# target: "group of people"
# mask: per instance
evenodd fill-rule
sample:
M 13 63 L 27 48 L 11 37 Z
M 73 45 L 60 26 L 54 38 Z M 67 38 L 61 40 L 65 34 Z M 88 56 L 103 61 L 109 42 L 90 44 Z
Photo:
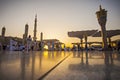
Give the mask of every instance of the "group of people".
M 0 50 L 4 50 L 17 51 L 25 51 L 26 49 L 27 52 L 31 50 L 37 50 L 38 49 L 38 45 L 36 41 L 32 41 L 32 39 L 30 35 L 29 35 L 27 39 L 26 38 L 26 43 L 25 44 L 19 43 L 16 41 L 12 39 L 11 38 L 9 44 L 7 45 L 0 43 Z
M 34 50 L 38 50 L 38 45 L 36 41 L 32 41 L 31 35 L 30 34 L 26 40 L 26 43 L 23 49 L 24 50 L 28 51 L 27 52 L 31 50 L 33 51 Z
M 4 50 L 17 51 L 25 51 L 29 52 L 30 50 L 34 51 L 33 50 L 37 51 L 35 50 L 43 50 L 44 44 L 45 43 L 40 42 L 38 45 L 37 41 L 32 41 L 31 35 L 29 35 L 26 40 L 26 43 L 24 45 L 22 44 L 17 43 L 16 41 L 11 39 L 10 42 L 10 44 L 8 45 L 4 45 L 3 43 L 3 46 L 1 42 L 0 45 L 0 50 Z M 81 49 L 80 45 L 75 46 L 77 45 L 73 45 L 73 48 L 70 50 L 76 51 L 80 51 L 82 48 Z M 54 50 L 54 46 L 55 46 L 53 42 L 52 45 L 52 47 L 49 46 L 51 46 L 49 43 L 48 46 L 48 51 L 49 49 L 53 51 Z M 118 41 L 116 48 L 119 53 L 120 51 L 120 41 Z M 66 51 L 67 50 L 65 44 L 64 47 L 64 51 Z M 58 50 L 63 48 L 60 48 L 62 47 L 57 46 L 55 47 L 58 48 Z M 110 47 L 109 45 L 108 47 L 112 49 L 111 45 Z
M 120 41 L 118 41 L 117 46 L 117 51 L 119 51 L 120 53 Z

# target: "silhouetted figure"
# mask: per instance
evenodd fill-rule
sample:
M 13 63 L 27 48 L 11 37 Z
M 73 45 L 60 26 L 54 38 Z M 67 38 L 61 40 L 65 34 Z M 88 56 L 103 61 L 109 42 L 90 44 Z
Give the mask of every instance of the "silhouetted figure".
M 2 44 L 0 42 L 0 50 L 4 49 L 2 48 Z
M 32 45 L 31 48 L 32 52 L 34 49 L 34 45 Z
M 42 49 L 41 42 L 40 41 L 39 46 L 40 52 Z
M 76 46 L 74 44 L 72 50 L 75 51 L 76 51 Z
M 59 51 L 59 45 L 57 43 L 56 48 L 56 50 Z
M 3 44 L 3 50 L 5 51 L 7 46 L 8 45 Z
M 77 47 L 78 45 L 78 51 L 80 51 L 80 45 L 78 43 Z
M 37 50 L 37 41 L 35 40 L 32 45 L 33 46 L 33 50 Z
M 118 41 L 117 46 L 117 51 L 119 51 L 120 53 L 120 41 Z
M 14 43 L 14 40 L 12 39 L 10 39 L 10 51 L 13 51 L 14 49 L 14 45 L 13 47 Z
M 111 45 L 108 45 L 108 50 L 111 51 L 112 51 L 112 49 Z
M 52 51 L 54 51 L 54 42 L 52 42 Z
M 88 48 L 86 44 L 85 46 L 85 50 L 88 51 Z
M 31 35 L 29 35 L 29 37 L 27 39 L 27 52 L 30 50 L 31 46 L 32 38 L 31 40 Z
M 64 51 L 66 51 L 66 47 L 64 43 Z
M 44 43 L 42 41 L 41 43 L 40 41 L 39 46 L 40 51 L 42 51 L 44 47 Z

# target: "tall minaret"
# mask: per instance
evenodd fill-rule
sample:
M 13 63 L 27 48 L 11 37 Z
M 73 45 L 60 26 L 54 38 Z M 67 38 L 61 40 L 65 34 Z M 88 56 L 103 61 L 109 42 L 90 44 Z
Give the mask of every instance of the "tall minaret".
M 26 44 L 26 40 L 28 36 L 28 31 L 29 25 L 27 23 L 25 26 L 25 31 L 23 35 L 23 44 Z
M 43 39 L 43 33 L 41 32 L 40 40 L 42 43 Z
M 37 26 L 37 15 L 36 13 L 35 18 L 34 29 L 34 34 L 33 41 L 36 41 L 37 37 L 36 38 Z
M 27 23 L 25 26 L 25 31 L 24 36 L 25 34 L 25 40 L 28 36 L 28 31 L 29 25 Z
M 5 37 L 5 34 L 6 28 L 4 27 L 3 26 L 1 36 L 4 37 Z

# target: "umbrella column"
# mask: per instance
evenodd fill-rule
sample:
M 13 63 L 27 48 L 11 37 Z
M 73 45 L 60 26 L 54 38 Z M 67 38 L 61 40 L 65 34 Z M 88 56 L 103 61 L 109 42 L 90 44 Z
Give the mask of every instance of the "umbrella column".
M 83 49 L 83 38 L 80 38 L 81 44 L 81 49 Z
M 108 46 L 107 45 L 107 38 L 106 27 L 107 15 L 107 11 L 106 10 L 101 8 L 101 4 L 100 6 L 100 10 L 96 12 L 97 17 L 99 25 L 101 26 L 101 33 L 102 37 L 103 45 L 104 50 L 106 50 Z
M 85 41 L 85 48 L 87 51 L 87 35 L 84 35 Z

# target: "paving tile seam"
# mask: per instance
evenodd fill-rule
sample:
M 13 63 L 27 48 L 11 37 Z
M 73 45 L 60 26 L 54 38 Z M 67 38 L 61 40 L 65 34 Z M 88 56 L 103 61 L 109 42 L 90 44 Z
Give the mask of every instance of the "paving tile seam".
M 53 67 L 48 71 L 39 78 L 38 80 L 42 80 L 52 71 L 64 61 L 72 54 L 70 54 L 64 58 Z

